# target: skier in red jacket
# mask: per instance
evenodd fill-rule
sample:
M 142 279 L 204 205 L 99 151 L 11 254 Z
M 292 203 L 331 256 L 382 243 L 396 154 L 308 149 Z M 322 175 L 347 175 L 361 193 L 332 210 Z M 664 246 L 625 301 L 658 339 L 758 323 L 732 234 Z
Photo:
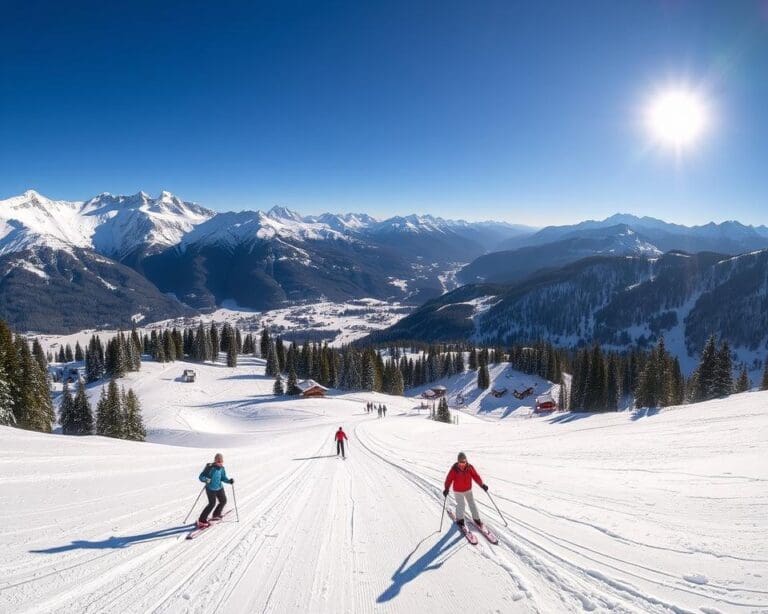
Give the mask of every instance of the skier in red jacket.
M 342 458 L 345 458 L 345 448 L 344 441 L 348 439 L 346 434 L 340 425 L 338 430 L 335 434 L 336 445 L 337 449 L 337 457 L 341 452 Z
M 483 490 L 487 491 L 488 487 L 472 465 L 468 463 L 466 455 L 460 451 L 456 462 L 449 471 L 445 481 L 444 497 L 447 497 L 452 484 L 457 503 L 456 508 L 456 523 L 463 527 L 465 506 L 469 505 L 473 520 L 477 526 L 482 526 L 477 506 L 471 489 L 473 479 Z

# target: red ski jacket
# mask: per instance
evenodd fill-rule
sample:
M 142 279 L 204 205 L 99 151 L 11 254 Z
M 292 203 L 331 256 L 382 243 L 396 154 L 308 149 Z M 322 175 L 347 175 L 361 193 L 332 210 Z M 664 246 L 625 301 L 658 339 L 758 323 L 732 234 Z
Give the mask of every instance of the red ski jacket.
M 471 490 L 473 480 L 481 486 L 484 482 L 471 464 L 467 464 L 466 468 L 462 470 L 456 462 L 449 471 L 445 481 L 445 489 L 449 490 L 452 484 L 455 492 L 465 492 Z
M 342 431 L 337 431 L 335 435 L 336 442 L 337 441 L 342 441 L 343 439 L 347 439 L 346 433 Z

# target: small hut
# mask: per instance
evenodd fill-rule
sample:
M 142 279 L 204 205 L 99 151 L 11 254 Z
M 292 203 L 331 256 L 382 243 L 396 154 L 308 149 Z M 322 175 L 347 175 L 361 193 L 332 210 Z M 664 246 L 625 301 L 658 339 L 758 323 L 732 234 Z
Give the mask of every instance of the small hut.
M 324 397 L 328 389 L 311 379 L 303 380 L 297 383 L 297 386 L 301 392 L 301 396 L 306 398 L 315 397 Z
M 182 381 L 185 382 L 190 383 L 195 381 L 196 375 L 195 371 L 191 369 L 185 369 L 183 372 L 182 377 Z
M 431 390 L 434 396 L 434 398 L 440 398 L 446 395 L 447 390 L 445 386 L 439 385 L 431 388 Z

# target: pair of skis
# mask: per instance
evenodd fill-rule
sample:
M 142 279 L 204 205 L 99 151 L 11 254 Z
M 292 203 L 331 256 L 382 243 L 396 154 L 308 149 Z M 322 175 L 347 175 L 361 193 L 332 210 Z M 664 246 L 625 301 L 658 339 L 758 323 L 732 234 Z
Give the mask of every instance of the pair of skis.
M 488 529 L 488 528 L 484 523 L 481 525 L 477 525 L 474 521 L 470 521 L 477 529 L 488 541 L 490 543 L 496 545 L 498 544 L 498 539 L 496 535 Z M 477 545 L 478 541 L 474 532 L 470 530 L 467 524 L 466 519 L 463 525 L 457 525 L 459 529 L 470 544 Z M 456 518 L 454 512 L 448 509 L 446 512 L 453 522 L 456 523 Z
M 229 515 L 232 510 L 225 510 L 220 519 L 210 519 L 210 523 L 207 527 L 196 528 L 192 529 L 185 538 L 189 540 L 194 539 L 204 532 L 215 526 L 215 525 L 220 523 Z

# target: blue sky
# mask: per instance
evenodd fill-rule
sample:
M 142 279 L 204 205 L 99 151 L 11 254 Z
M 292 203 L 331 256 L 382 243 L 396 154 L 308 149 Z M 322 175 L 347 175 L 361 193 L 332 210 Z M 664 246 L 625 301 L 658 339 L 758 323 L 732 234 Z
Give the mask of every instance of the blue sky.
M 33 188 L 55 198 L 83 199 L 103 191 L 123 193 L 171 191 L 216 209 L 266 208 L 281 203 L 305 213 L 356 210 L 382 216 L 416 211 L 444 216 L 548 224 L 603 217 L 620 210 L 689 224 L 734 218 L 749 223 L 768 223 L 768 1 L 713 1 L 457 2 L 295 2 L 35 2 L 4 3 L 0 32 L 0 198 Z M 650 146 L 640 118 L 650 93 L 669 83 L 685 83 L 705 93 L 713 112 L 713 125 L 698 146 L 681 156 Z

